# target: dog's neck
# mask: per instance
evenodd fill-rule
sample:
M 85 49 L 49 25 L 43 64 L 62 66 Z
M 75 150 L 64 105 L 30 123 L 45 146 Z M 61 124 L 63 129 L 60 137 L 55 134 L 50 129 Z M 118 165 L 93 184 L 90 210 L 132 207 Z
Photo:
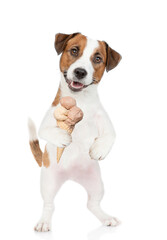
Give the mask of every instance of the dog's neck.
M 70 96 L 76 99 L 76 100 L 79 105 L 82 105 L 83 103 L 88 104 L 92 104 L 94 102 L 99 102 L 99 98 L 97 90 L 97 84 L 93 84 L 87 87 L 81 91 L 77 92 L 75 92 L 70 89 L 69 90 L 68 84 L 67 84 L 65 79 L 62 73 L 61 74 L 61 81 L 60 83 L 61 97 Z

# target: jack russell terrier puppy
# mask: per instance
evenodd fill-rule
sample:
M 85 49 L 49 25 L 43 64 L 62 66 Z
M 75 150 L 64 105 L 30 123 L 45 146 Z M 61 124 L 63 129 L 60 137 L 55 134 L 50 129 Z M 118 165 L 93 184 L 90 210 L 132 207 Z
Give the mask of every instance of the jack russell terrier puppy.
M 116 67 L 121 59 L 121 55 L 111 48 L 106 42 L 102 41 L 93 40 L 79 33 L 69 34 L 64 34 L 58 33 L 55 38 L 55 48 L 58 54 L 62 54 L 60 61 L 61 80 L 57 94 L 51 106 L 45 116 L 39 130 L 39 137 L 47 141 L 44 153 L 41 151 L 37 137 L 36 130 L 34 123 L 30 119 L 28 124 L 29 128 L 30 142 L 30 146 L 33 154 L 39 166 L 42 166 L 41 173 L 41 192 L 44 203 L 42 217 L 35 227 L 35 230 L 41 232 L 49 231 L 51 227 L 51 220 L 54 207 L 54 198 L 63 183 L 69 179 L 75 181 L 83 186 L 87 192 L 88 198 L 87 207 L 104 225 L 111 226 L 116 226 L 119 222 L 116 218 L 104 213 L 100 206 L 100 202 L 104 193 L 100 170 L 98 161 L 104 159 L 110 151 L 115 139 L 115 132 L 111 122 L 100 102 L 97 90 L 98 85 L 106 68 L 107 72 Z M 75 127 L 71 135 L 65 130 L 58 127 L 54 116 L 54 112 L 57 107 L 61 98 L 67 96 L 69 96 L 75 99 L 78 107 L 83 111 L 84 115 L 83 119 Z M 57 151 L 57 147 L 66 147 L 59 163 L 56 162 Z

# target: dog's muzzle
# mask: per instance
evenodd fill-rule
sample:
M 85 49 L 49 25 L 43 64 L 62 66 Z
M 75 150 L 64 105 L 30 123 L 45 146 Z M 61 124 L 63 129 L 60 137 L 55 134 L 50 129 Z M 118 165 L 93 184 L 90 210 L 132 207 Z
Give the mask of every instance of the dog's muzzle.
M 64 77 L 67 83 L 69 88 L 73 91 L 76 92 L 78 92 L 92 84 L 93 82 L 87 85 L 84 85 L 82 82 L 82 80 L 86 77 L 87 73 L 87 71 L 85 69 L 81 68 L 76 68 L 74 71 L 74 75 L 75 79 L 73 80 L 68 79 L 67 76 L 67 71 L 64 71 Z

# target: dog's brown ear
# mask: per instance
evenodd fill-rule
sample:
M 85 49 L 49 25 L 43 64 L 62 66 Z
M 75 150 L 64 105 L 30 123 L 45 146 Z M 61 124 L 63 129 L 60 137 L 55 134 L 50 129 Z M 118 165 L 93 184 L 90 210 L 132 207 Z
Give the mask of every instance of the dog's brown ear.
M 55 40 L 55 45 L 54 43 L 56 51 L 58 55 L 62 53 L 65 48 L 67 43 L 70 39 L 74 37 L 78 34 L 80 33 L 66 34 L 58 33 L 57 35 L 56 33 Z
M 107 56 L 106 65 L 106 70 L 107 72 L 111 70 L 116 67 L 122 58 L 122 56 L 117 52 L 108 46 L 108 45 L 105 41 L 106 47 L 106 52 Z

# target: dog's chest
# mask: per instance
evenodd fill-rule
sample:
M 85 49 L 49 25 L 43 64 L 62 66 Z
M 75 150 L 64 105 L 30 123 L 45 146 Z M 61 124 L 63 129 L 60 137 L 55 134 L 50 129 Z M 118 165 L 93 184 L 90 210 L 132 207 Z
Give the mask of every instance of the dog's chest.
M 82 147 L 82 148 L 86 148 L 91 144 L 95 137 L 97 137 L 98 133 L 98 131 L 96 123 L 95 116 L 92 116 L 88 119 L 83 119 L 83 121 L 79 123 L 75 126 L 75 128 L 72 134 L 73 144 L 80 145 L 81 143 Z
M 90 97 L 81 97 L 75 98 L 77 103 L 77 105 L 83 112 L 83 118 L 80 122 L 76 124 L 74 129 L 72 133 L 72 139 L 71 148 L 74 144 L 75 147 L 75 151 L 78 147 L 82 151 L 88 151 L 95 138 L 98 136 L 97 121 L 97 117 L 96 119 L 98 109 L 100 108 L 99 99 L 96 97 L 88 96 Z
M 93 106 L 86 106 L 88 107 L 83 106 L 79 106 L 82 110 L 84 114 L 84 116 L 82 120 L 77 124 L 76 125 L 72 134 L 73 143 L 77 145 L 78 145 L 82 144 L 82 148 L 86 148 L 87 149 L 94 140 L 95 136 L 96 138 L 98 134 L 98 131 L 96 121 L 96 111 L 97 107 Z
M 78 165 L 76 164 L 83 165 L 80 163 L 82 163 L 86 164 L 86 162 L 89 158 L 89 150 L 94 141 L 94 140 L 98 135 L 98 130 L 96 122 L 96 112 L 95 107 L 93 111 L 93 109 L 86 109 L 82 106 L 78 106 L 83 110 L 84 116 L 84 118 L 78 123 L 76 125 L 72 133 L 72 143 L 67 147 L 66 148 L 63 154 L 61 161 L 61 165 L 65 164 L 66 168 L 69 165 Z

